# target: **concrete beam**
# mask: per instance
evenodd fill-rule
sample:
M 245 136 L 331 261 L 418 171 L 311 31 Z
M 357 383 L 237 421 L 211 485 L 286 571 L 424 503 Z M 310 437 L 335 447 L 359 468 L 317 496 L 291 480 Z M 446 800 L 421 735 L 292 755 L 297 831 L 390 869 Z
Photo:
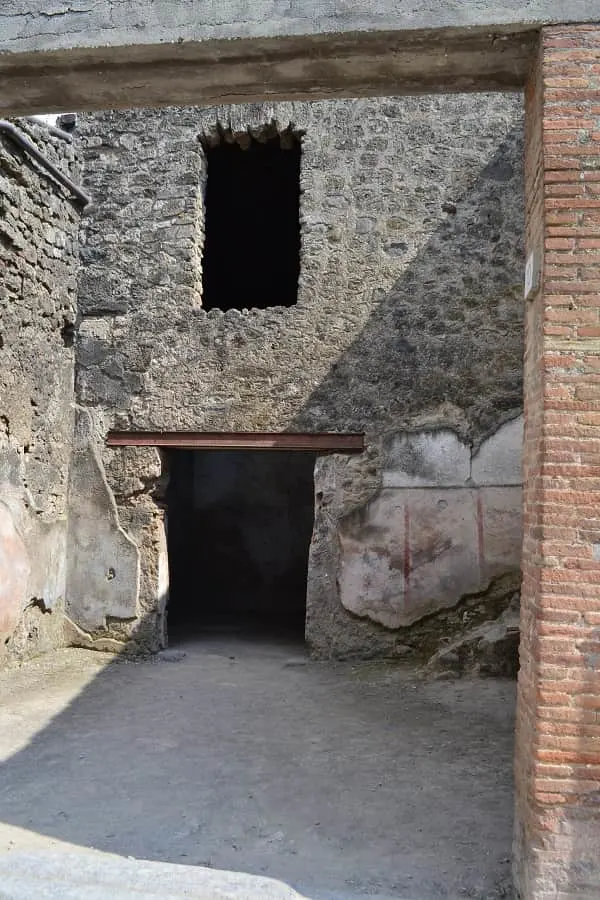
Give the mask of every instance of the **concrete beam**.
M 182 42 L 202 42 L 219 39 L 301 36 L 381 31 L 405 32 L 419 30 L 435 31 L 441 29 L 480 28 L 492 31 L 502 27 L 512 32 L 524 27 L 540 28 L 542 24 L 593 21 L 598 19 L 598 0 L 442 0 L 251 0 L 92 0 L 13 0 L 0 5 L 0 50 L 16 53 L 100 47 L 110 48 Z
M 522 86 L 535 33 L 543 24 L 594 21 L 600 17 L 598 0 L 463 0 L 290 0 L 106 0 L 15 0 L 0 11 L 0 115 L 13 115 L 61 109 L 78 110 L 174 104 L 210 104 L 248 101 L 476 90 L 511 90 Z
M 479 90 L 512 90 L 523 84 L 536 31 L 545 23 L 587 21 L 599 18 L 598 0 L 531 0 L 526 4 L 516 0 L 437 0 L 254 0 L 166 0 L 157 4 L 142 0 L 70 0 L 69 4 L 56 0 L 16 0 L 0 13 L 0 115 L 14 115 L 59 109 L 80 110 L 174 104 L 210 104 L 248 101 Z

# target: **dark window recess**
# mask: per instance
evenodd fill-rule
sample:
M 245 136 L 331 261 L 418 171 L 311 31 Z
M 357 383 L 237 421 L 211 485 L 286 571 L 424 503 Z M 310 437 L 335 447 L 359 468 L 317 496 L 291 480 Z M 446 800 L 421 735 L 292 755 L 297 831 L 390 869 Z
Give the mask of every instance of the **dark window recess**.
M 206 310 L 221 309 L 267 308 L 273 306 L 290 306 L 296 303 L 300 260 L 299 186 L 301 147 L 299 136 L 288 131 L 258 140 L 245 135 L 242 143 L 221 140 L 217 145 L 205 146 L 208 168 L 205 202 L 205 237 L 203 257 L 203 306 Z

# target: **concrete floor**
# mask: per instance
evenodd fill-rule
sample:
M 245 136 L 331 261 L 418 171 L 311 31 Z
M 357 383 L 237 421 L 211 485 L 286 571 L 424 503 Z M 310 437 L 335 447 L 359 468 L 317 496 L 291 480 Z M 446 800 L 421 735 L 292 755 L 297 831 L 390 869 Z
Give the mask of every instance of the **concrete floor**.
M 306 660 L 300 647 L 276 640 L 214 637 L 184 645 L 185 656 L 169 650 L 166 659 L 129 663 L 86 651 L 64 650 L 0 674 L 0 853 L 57 847 L 62 842 L 142 859 L 221 868 L 279 878 L 310 898 L 475 898 L 487 900 L 510 896 L 514 683 L 500 680 L 421 681 L 400 667 L 383 663 L 314 663 Z

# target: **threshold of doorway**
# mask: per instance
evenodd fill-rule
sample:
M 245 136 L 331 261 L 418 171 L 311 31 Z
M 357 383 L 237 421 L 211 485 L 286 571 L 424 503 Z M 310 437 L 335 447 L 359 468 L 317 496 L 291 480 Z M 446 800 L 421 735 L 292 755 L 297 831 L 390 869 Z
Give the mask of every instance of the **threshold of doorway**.
M 264 651 L 307 662 L 309 657 L 303 633 L 293 630 L 263 627 L 259 625 L 225 627 L 216 623 L 208 624 L 203 628 L 190 629 L 183 626 L 176 626 L 168 630 L 168 647 L 173 650 L 198 652 L 202 647 L 210 652 L 217 652 L 224 647 L 236 647 L 238 653 L 250 652 L 253 648 L 262 647 Z

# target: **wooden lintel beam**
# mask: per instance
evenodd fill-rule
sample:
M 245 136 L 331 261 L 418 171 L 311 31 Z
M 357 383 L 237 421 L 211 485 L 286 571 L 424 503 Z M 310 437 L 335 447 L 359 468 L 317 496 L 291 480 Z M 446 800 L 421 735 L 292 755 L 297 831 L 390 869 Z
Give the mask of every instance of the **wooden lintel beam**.
M 181 449 L 262 450 L 288 450 L 299 451 L 357 453 L 364 451 L 364 435 L 356 433 L 223 433 L 197 432 L 152 432 L 140 431 L 134 432 L 110 431 L 107 437 L 107 445 L 111 447 L 140 446 Z

